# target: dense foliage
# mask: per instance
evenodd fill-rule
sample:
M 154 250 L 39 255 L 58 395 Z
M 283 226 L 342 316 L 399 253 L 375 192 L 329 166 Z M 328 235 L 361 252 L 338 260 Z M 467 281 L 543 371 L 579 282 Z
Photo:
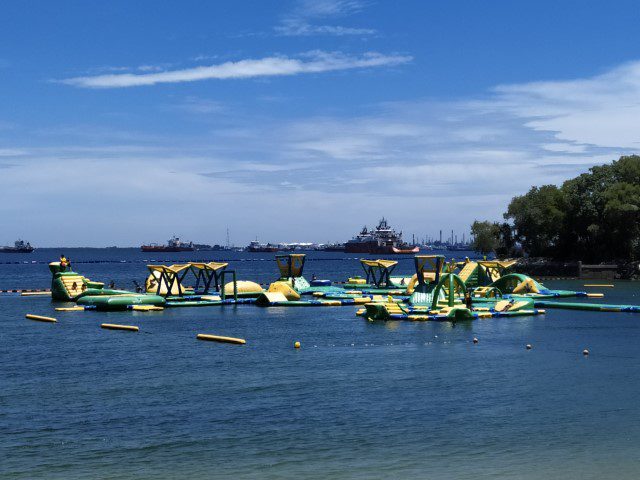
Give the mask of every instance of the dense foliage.
M 512 254 L 515 242 L 519 242 L 524 251 L 531 256 L 544 256 L 566 259 L 579 259 L 587 261 L 597 261 L 617 259 L 636 260 L 640 257 L 640 155 L 624 156 L 610 164 L 593 167 L 589 171 L 565 182 L 559 187 L 552 185 L 531 188 L 526 194 L 512 198 L 504 217 L 509 223 L 503 224 L 475 221 L 472 227 L 481 235 L 476 240 L 477 251 L 483 251 L 490 247 L 499 254 Z M 494 237 L 492 242 L 486 238 L 490 233 Z

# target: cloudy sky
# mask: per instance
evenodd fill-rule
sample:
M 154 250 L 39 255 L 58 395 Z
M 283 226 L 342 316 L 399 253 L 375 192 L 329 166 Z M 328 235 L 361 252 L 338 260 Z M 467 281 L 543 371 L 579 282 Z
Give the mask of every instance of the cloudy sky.
M 437 235 L 438 229 L 466 232 L 473 219 L 499 219 L 511 197 L 535 185 L 559 182 L 620 155 L 640 152 L 640 10 L 635 1 L 405 1 L 359 0 L 259 1 L 5 2 L 0 8 L 3 24 L 0 35 L 0 245 L 22 236 L 37 245 L 135 245 L 176 235 L 199 242 L 223 243 L 227 226 L 233 242 L 242 246 L 257 236 L 262 241 L 345 241 L 364 224 L 372 225 L 383 215 L 406 235 Z

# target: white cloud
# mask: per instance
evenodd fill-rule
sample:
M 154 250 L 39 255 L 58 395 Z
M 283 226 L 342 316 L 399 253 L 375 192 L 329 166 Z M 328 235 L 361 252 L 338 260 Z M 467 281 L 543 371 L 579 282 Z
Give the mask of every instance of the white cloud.
M 177 109 L 196 114 L 205 114 L 218 113 L 223 112 L 225 108 L 221 102 L 192 96 L 188 96 L 181 104 L 175 106 Z
M 592 144 L 603 147 L 622 147 L 638 149 L 640 145 L 637 124 L 640 113 L 640 61 L 628 63 L 591 78 L 556 81 L 550 81 L 498 86 L 495 90 L 500 100 L 499 107 L 506 109 L 519 116 L 531 118 L 527 126 L 542 131 L 555 131 L 558 140 Z
M 311 25 L 307 23 L 292 20 L 282 21 L 282 24 L 275 27 L 276 32 L 284 36 L 301 36 L 324 35 L 344 36 L 347 35 L 370 35 L 376 33 L 375 29 L 349 27 L 330 25 Z
M 121 237 L 105 243 L 148 240 L 148 225 L 155 222 L 159 239 L 177 232 L 190 239 L 222 242 L 219 225 L 228 225 L 239 243 L 247 242 L 259 233 L 262 241 L 282 241 L 300 238 L 319 240 L 346 240 L 362 222 L 370 223 L 384 213 L 397 228 L 420 234 L 435 234 L 440 227 L 463 232 L 475 218 L 500 219 L 510 199 L 535 185 L 561 182 L 594 166 L 639 150 L 640 133 L 627 114 L 636 98 L 638 64 L 626 65 L 599 76 L 578 80 L 501 86 L 481 97 L 441 102 L 423 99 L 367 106 L 366 114 L 356 115 L 352 109 L 329 116 L 283 117 L 227 107 L 221 126 L 211 121 L 216 115 L 194 116 L 193 122 L 205 133 L 168 135 L 160 117 L 161 132 L 66 126 L 35 132 L 28 146 L 3 144 L 0 156 L 12 165 L 0 174 L 0 189 L 15 202 L 0 206 L 0 214 L 8 227 L 27 236 L 31 227 L 55 233 L 58 207 L 73 198 L 82 200 L 73 213 L 83 216 L 83 239 Z M 201 221 L 198 215 L 179 215 L 198 202 L 212 202 L 215 197 L 216 225 Z M 277 222 L 284 204 L 293 222 Z M 140 211 L 130 206 L 144 207 L 147 221 L 135 223 Z M 165 215 L 172 217 L 171 231 L 163 231 Z M 58 191 L 61 184 L 75 186 L 69 193 Z M 176 186 L 158 195 L 159 184 Z M 203 99 L 193 97 L 186 101 L 198 106 Z M 323 61 L 316 51 L 309 61 Z M 75 145 L 55 145 L 62 138 Z M 42 141 L 52 144 L 47 147 L 35 147 Z
M 260 59 L 249 59 L 207 66 L 202 66 L 186 69 L 144 74 L 114 74 L 78 77 L 62 80 L 62 83 L 74 86 L 88 88 L 118 88 L 169 83 L 191 82 L 212 79 L 237 79 L 276 76 L 288 76 L 306 73 L 317 73 L 342 70 L 391 66 L 407 63 L 413 59 L 408 55 L 387 55 L 375 52 L 368 52 L 360 56 L 351 56 L 336 52 L 326 52 L 316 51 L 309 60 L 283 56 L 268 57 Z
M 344 17 L 361 11 L 365 6 L 364 2 L 353 0 L 300 0 L 293 11 L 283 17 L 280 24 L 273 28 L 278 35 L 291 36 L 332 35 L 336 36 L 355 35 L 371 35 L 376 33 L 375 29 L 358 27 L 348 27 L 337 25 L 313 24 L 315 20 L 327 18 Z

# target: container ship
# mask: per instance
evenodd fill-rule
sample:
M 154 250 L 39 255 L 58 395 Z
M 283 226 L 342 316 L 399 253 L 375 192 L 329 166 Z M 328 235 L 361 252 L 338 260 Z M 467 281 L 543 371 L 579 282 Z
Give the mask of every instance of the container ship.
M 419 246 L 407 244 L 402 239 L 402 232 L 396 232 L 389 226 L 386 219 L 382 218 L 375 229 L 370 230 L 365 226 L 357 236 L 345 243 L 345 252 L 350 253 L 385 254 L 409 254 L 418 253 L 420 250 Z
M 166 245 L 158 245 L 156 244 L 142 245 L 140 249 L 144 252 L 174 252 L 191 251 L 195 251 L 195 246 L 194 248 L 193 242 L 185 243 L 187 242 L 181 242 L 179 238 L 175 236 L 168 240 Z
M 6 246 L 0 247 L 0 253 L 30 253 L 34 251 L 34 249 L 29 242 L 25 242 L 22 240 L 18 240 L 14 242 L 14 246 Z

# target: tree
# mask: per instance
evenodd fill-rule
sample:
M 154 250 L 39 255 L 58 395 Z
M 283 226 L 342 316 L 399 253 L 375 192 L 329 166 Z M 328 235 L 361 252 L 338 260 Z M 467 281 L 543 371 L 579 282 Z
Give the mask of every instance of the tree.
M 532 187 L 527 194 L 513 198 L 508 207 L 507 211 L 504 215 L 505 219 L 513 221 L 515 239 L 521 243 L 525 251 L 534 256 L 544 256 L 556 254 L 561 242 L 561 232 L 563 231 L 566 207 L 566 203 L 563 192 L 554 185 L 547 185 L 540 187 Z
M 495 251 L 496 255 L 499 257 L 512 257 L 518 255 L 516 248 L 516 242 L 513 234 L 513 230 L 510 224 L 506 222 L 500 224 L 496 224 L 498 227 L 498 246 Z
M 487 221 L 481 221 L 475 220 L 471 227 L 471 233 L 474 238 L 472 245 L 474 250 L 484 255 L 490 253 L 495 252 L 499 245 L 500 229 L 498 224 Z

